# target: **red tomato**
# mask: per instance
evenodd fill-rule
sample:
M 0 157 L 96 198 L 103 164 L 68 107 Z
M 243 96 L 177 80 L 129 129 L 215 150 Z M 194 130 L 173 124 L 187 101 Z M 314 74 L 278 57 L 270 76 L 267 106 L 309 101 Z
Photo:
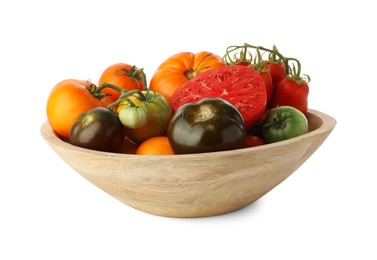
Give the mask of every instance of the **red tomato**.
M 157 136 L 146 140 L 140 144 L 136 151 L 137 156 L 138 155 L 174 155 L 174 152 L 170 144 L 169 140 L 167 136 Z
M 301 111 L 302 113 L 307 114 L 308 108 L 308 100 L 309 88 L 308 83 L 303 80 L 297 81 L 291 79 L 285 78 L 280 82 L 275 91 L 272 99 L 269 105 L 269 108 L 273 108 L 279 106 L 290 106 L 295 108 Z
M 273 87 L 272 78 L 269 72 L 265 71 L 258 72 L 262 77 L 265 83 L 267 96 L 267 104 L 268 104 L 272 97 L 274 88 Z
M 278 63 L 268 62 L 266 63 L 269 68 L 269 72 L 271 76 L 273 88 L 276 89 L 281 80 L 284 80 L 282 79 L 286 78 L 286 71 L 285 64 L 282 62 Z
M 102 93 L 95 93 L 96 86 L 90 82 L 81 80 L 72 79 L 68 79 L 60 82 L 52 89 L 49 95 L 46 108 L 47 118 L 50 125 L 55 132 L 64 139 L 68 139 L 70 130 L 76 119 L 80 114 L 96 107 L 107 107 L 111 102 L 108 96 L 103 97 Z
M 240 60 L 236 60 L 234 65 L 247 66 L 249 66 L 251 63 L 248 61 Z
M 110 66 L 104 70 L 99 79 L 98 86 L 101 86 L 101 84 L 106 83 L 111 84 L 123 89 L 127 90 L 131 90 L 135 89 L 144 90 L 144 81 L 143 76 L 144 72 L 142 70 L 130 65 L 123 63 L 118 63 Z M 110 88 L 103 88 L 102 93 L 111 95 L 111 100 L 115 101 L 119 98 L 120 92 Z
M 245 147 L 253 147 L 263 145 L 265 144 L 265 142 L 263 138 L 258 136 L 252 135 L 248 135 L 246 138 L 246 143 Z
M 231 103 L 239 110 L 245 122 L 245 126 L 248 128 L 254 124 L 264 113 L 266 106 L 267 96 L 265 84 L 263 78 L 256 71 L 244 66 L 234 65 L 236 66 L 227 66 L 214 69 L 205 72 L 187 82 L 178 88 L 173 95 L 172 100 L 172 106 L 175 111 L 184 104 L 191 102 L 195 102 L 207 97 L 215 97 L 224 99 Z

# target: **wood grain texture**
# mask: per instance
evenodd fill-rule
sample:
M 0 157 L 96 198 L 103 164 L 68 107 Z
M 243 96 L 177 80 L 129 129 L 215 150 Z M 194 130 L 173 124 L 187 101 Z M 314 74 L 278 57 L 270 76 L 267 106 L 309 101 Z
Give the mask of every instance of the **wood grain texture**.
M 41 130 L 42 136 L 55 152 L 69 165 L 89 181 L 104 191 L 128 205 L 142 211 L 157 215 L 172 217 L 202 217 L 228 213 L 244 207 L 254 202 L 279 184 L 288 177 L 310 157 L 326 139 L 336 125 L 336 120 L 330 116 L 315 110 L 310 110 L 308 117 L 310 133 L 289 140 L 257 147 L 214 153 L 158 156 L 136 155 L 110 153 L 90 150 L 74 146 L 59 139 L 52 130 L 47 122 L 42 125 Z

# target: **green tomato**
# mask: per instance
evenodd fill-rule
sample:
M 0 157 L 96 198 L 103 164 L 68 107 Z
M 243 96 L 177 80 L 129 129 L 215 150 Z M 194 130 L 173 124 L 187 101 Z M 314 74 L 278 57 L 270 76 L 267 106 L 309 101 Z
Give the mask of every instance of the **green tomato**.
M 241 148 L 245 147 L 246 137 L 247 130 L 245 126 L 244 121 L 240 113 L 234 105 L 220 98 L 205 98 L 197 102 L 189 103 L 180 106 L 173 116 L 169 125 L 168 132 L 168 137 L 175 154 L 198 153 L 211 152 L 228 150 Z
M 75 121 L 70 130 L 69 139 L 71 144 L 85 148 L 102 151 L 112 152 L 117 150 L 123 143 L 124 139 L 124 128 L 119 119 L 116 113 L 106 108 L 98 107 L 82 113 Z
M 124 114 L 122 114 L 123 109 L 118 113 L 125 127 L 126 136 L 136 143 L 140 143 L 152 137 L 166 135 L 167 129 L 173 112 L 171 107 L 168 101 L 163 96 L 158 93 L 151 91 L 142 91 L 146 99 L 141 102 L 138 99 L 138 105 L 135 111 L 124 111 Z M 130 97 L 133 101 L 138 96 L 136 95 Z M 129 114 L 136 117 L 133 119 L 128 118 Z M 131 123 L 126 123 L 127 120 Z
M 281 106 L 270 110 L 263 121 L 262 132 L 263 137 L 266 142 L 269 143 L 277 142 L 285 140 L 305 134 L 308 132 L 308 122 L 306 116 L 302 112 L 295 108 L 290 106 Z
M 146 125 L 148 122 L 150 118 L 150 114 L 146 106 L 135 106 L 133 107 L 129 106 L 125 106 L 119 113 L 119 118 L 123 125 L 129 128 L 133 129 L 137 129 L 142 127 Z

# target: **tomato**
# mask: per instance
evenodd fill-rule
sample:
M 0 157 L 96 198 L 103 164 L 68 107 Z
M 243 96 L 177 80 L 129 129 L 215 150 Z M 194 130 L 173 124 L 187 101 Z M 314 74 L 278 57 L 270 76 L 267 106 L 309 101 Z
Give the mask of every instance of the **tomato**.
M 153 91 L 142 91 L 125 98 L 120 104 L 118 108 L 120 120 L 124 124 L 126 131 L 126 136 L 136 143 L 140 144 L 142 142 L 154 136 L 165 136 L 169 122 L 173 112 L 171 107 L 167 100 L 160 94 Z M 136 107 L 131 107 L 133 103 Z
M 245 66 L 249 66 L 251 63 L 249 61 L 237 60 L 236 62 L 235 60 L 235 65 Z
M 309 88 L 308 83 L 303 80 L 299 81 L 294 80 L 289 78 L 284 78 L 279 84 L 274 93 L 274 95 L 270 103 L 269 102 L 269 107 L 272 108 L 279 106 L 290 106 L 294 107 L 302 112 L 302 113 L 307 114 L 308 108 L 308 100 Z
M 275 63 L 273 62 L 268 62 L 267 61 L 266 66 L 269 70 L 270 75 L 272 80 L 273 89 L 276 89 L 278 85 L 280 82 L 281 81 L 286 78 L 286 74 L 287 74 L 285 66 L 286 65 L 282 62 Z
M 188 103 L 180 107 L 173 116 L 169 125 L 168 132 L 168 137 L 175 153 L 179 154 L 190 153 L 195 153 L 210 152 L 243 148 L 245 144 L 247 131 L 241 114 L 232 104 L 227 101 L 220 98 L 205 98 L 197 102 Z
M 204 51 L 195 54 L 190 52 L 180 52 L 168 58 L 160 65 L 150 81 L 150 89 L 151 89 L 165 96 L 165 97 L 170 103 L 174 91 L 184 83 L 206 71 L 216 68 L 225 66 L 225 63 L 221 57 L 211 52 Z
M 267 102 L 268 104 L 273 95 L 273 85 L 271 76 L 269 72 L 267 71 L 261 71 L 257 73 L 259 73 L 263 79 L 265 83 L 266 92 L 267 98 Z
M 68 79 L 62 81 L 55 85 L 49 94 L 46 109 L 47 118 L 50 125 L 55 132 L 63 139 L 68 139 L 70 130 L 76 119 L 81 113 L 96 107 L 106 107 L 111 103 L 111 99 L 103 94 L 96 92 L 96 86 L 88 81 L 72 79 Z
M 268 143 L 276 142 L 285 140 L 308 133 L 308 122 L 306 116 L 302 112 L 297 109 L 293 107 L 287 106 L 282 106 L 270 110 L 265 119 L 263 125 L 262 132 L 264 140 Z
M 238 65 L 228 66 L 215 69 L 205 72 L 192 79 L 181 86 L 176 90 L 172 98 L 172 104 L 174 111 L 184 104 L 191 102 L 195 102 L 207 97 L 216 97 L 224 99 L 228 101 L 236 107 L 240 112 L 245 122 L 247 128 L 251 127 L 263 114 L 266 106 L 267 96 L 264 80 L 259 73 L 247 67 Z
M 138 147 L 134 142 L 129 139 L 130 138 L 125 137 L 123 143 L 120 148 L 115 151 L 116 153 L 131 154 L 136 154 L 136 151 Z
M 265 144 L 265 142 L 263 138 L 259 136 L 253 135 L 247 135 L 246 140 L 245 148 L 246 147 L 253 147 L 263 145 Z
M 69 140 L 71 144 L 82 147 L 95 150 L 111 152 L 115 151 L 120 148 L 124 140 L 124 128 L 119 119 L 116 113 L 106 108 L 98 107 L 93 109 L 83 112 L 75 121 L 70 131 Z
M 122 89 L 129 90 L 137 89 L 139 90 L 143 90 L 145 85 L 145 75 L 142 69 L 138 69 L 137 67 L 127 64 L 123 63 L 116 63 L 106 68 L 102 73 L 99 80 L 98 87 L 105 83 L 114 85 Z M 110 88 L 105 88 L 101 91 L 105 94 L 110 95 L 112 100 L 115 101 L 119 98 L 120 92 Z
M 137 155 L 174 155 L 174 152 L 167 136 L 157 136 L 146 140 L 140 144 L 136 152 Z
M 146 125 L 150 119 L 150 114 L 147 107 L 145 106 L 126 106 L 121 109 L 121 110 L 119 114 L 119 117 L 123 125 L 129 128 L 134 129 L 140 128 Z

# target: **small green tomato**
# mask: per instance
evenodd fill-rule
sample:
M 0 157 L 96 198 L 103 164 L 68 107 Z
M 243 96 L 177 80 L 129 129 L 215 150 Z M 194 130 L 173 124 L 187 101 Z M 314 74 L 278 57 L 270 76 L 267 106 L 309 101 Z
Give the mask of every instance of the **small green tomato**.
M 262 130 L 263 137 L 267 143 L 271 143 L 285 140 L 305 134 L 308 132 L 308 122 L 306 116 L 299 110 L 293 107 L 289 106 L 283 106 L 274 108 L 269 111 L 263 123 Z
M 119 118 L 123 125 L 127 127 L 132 129 L 136 129 L 140 128 L 144 126 L 148 123 L 150 118 L 150 114 L 146 106 L 124 106 L 119 113 Z

